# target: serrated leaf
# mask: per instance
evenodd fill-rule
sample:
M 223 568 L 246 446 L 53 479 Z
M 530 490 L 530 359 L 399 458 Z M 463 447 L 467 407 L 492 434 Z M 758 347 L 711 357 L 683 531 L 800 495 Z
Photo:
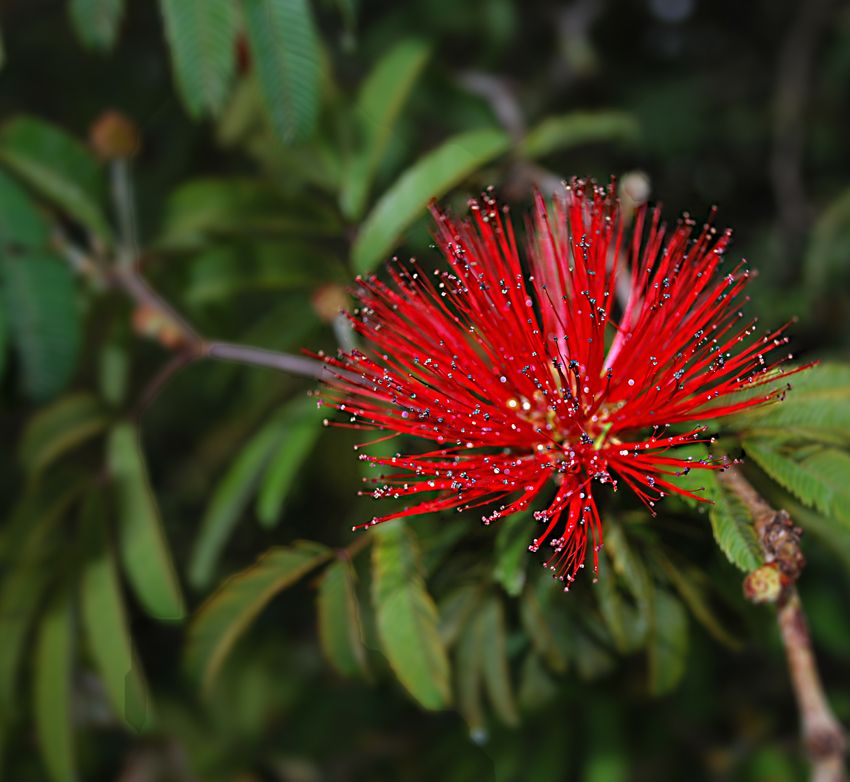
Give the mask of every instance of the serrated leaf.
M 402 523 L 380 525 L 370 532 L 377 537 L 373 546 L 373 597 L 378 633 L 383 650 L 395 674 L 410 694 L 426 709 L 440 709 L 450 704 L 449 666 L 446 652 L 438 631 L 438 617 L 436 607 L 424 584 L 417 547 L 410 531 Z
M 359 217 L 363 211 L 374 173 L 384 153 L 398 117 L 411 91 L 429 56 L 429 48 L 425 43 L 415 40 L 405 40 L 398 43 L 379 60 L 362 84 L 355 105 L 355 113 L 363 137 L 362 146 L 351 162 L 346 173 L 340 198 L 342 211 L 349 218 Z
M 836 448 L 817 446 L 806 448 L 792 445 L 785 451 L 781 441 L 764 439 L 756 440 L 744 440 L 745 453 L 768 475 L 806 505 L 850 527 L 850 454 Z
M 470 131 L 456 135 L 422 157 L 398 178 L 394 184 L 383 194 L 365 220 L 352 248 L 352 263 L 355 271 L 362 274 L 371 271 L 392 249 L 401 234 L 416 218 L 432 198 L 439 198 L 484 164 L 507 151 L 510 146 L 510 137 L 502 131 L 488 129 Z
M 217 484 L 206 510 L 190 558 L 188 576 L 190 583 L 197 588 L 205 588 L 210 584 L 221 552 L 235 526 L 254 495 L 266 468 L 286 435 L 286 423 L 280 413 L 251 438 L 229 467 L 226 473 Z
M 480 625 L 480 637 L 485 641 L 481 650 L 484 681 L 489 698 L 497 714 L 504 723 L 513 726 L 517 725 L 519 721 L 510 675 L 507 656 L 507 634 L 503 606 L 499 599 L 492 597 L 486 600 L 475 621 Z
M 95 160 L 80 142 L 55 126 L 34 117 L 22 115 L 8 120 L 0 129 L 0 162 L 37 193 L 101 238 L 108 239 L 110 232 L 102 207 L 104 188 L 101 172 Z
M 144 676 L 130 636 L 115 556 L 108 538 L 105 500 L 96 492 L 91 492 L 82 510 L 82 527 L 87 538 L 87 557 L 80 576 L 80 604 L 83 624 L 91 653 L 116 713 L 134 730 L 141 731 L 151 722 L 150 698 Z
M 725 490 L 718 479 L 716 471 L 708 469 L 691 469 L 689 473 L 676 478 L 677 485 L 688 491 L 703 495 L 711 504 L 707 505 L 686 497 L 681 497 L 687 505 L 707 508 L 713 534 L 716 542 L 729 561 L 744 572 L 751 572 L 763 562 L 763 557 L 751 518 L 745 506 L 734 496 Z M 704 444 L 695 443 L 677 449 L 677 456 L 695 461 L 709 462 L 709 452 Z
M 207 113 L 216 114 L 223 106 L 229 93 L 236 67 L 237 6 L 232 0 L 159 0 L 164 21 L 175 78 L 184 104 L 192 116 L 199 117 Z
M 528 157 L 541 157 L 554 151 L 589 143 L 608 141 L 633 141 L 638 137 L 639 127 L 634 116 L 630 113 L 617 111 L 577 111 L 565 115 L 547 118 L 529 132 L 520 144 L 520 151 Z
M 129 423 L 121 423 L 113 428 L 108 440 L 108 465 L 116 488 L 119 517 L 118 541 L 123 566 L 134 592 L 148 613 L 155 618 L 167 621 L 177 621 L 185 616 L 185 607 L 181 590 L 163 528 L 159 510 L 150 486 L 145 459 L 140 447 L 138 430 Z
M 713 504 L 709 510 L 709 516 L 715 540 L 729 561 L 744 572 L 751 572 L 763 564 L 763 555 L 749 513 L 739 500 L 721 488 L 713 493 Z
M 256 563 L 226 579 L 197 611 L 190 626 L 186 655 L 187 667 L 202 683 L 205 690 L 209 691 L 227 656 L 235 644 L 262 610 L 277 594 L 297 581 L 331 556 L 331 551 L 320 544 L 307 541 L 297 541 L 290 547 L 270 549 L 260 556 Z
M 108 417 L 97 398 L 86 392 L 80 392 L 62 398 L 41 410 L 29 420 L 20 438 L 18 449 L 19 460 L 26 472 L 31 476 L 38 474 L 57 459 L 103 431 L 108 423 Z
M 526 581 L 526 572 L 529 559 L 528 547 L 531 536 L 529 518 L 526 514 L 516 514 L 501 521 L 494 545 L 494 578 L 505 590 L 507 594 L 515 597 L 521 593 Z
M 92 49 L 108 51 L 114 47 L 124 12 L 124 0 L 69 0 L 69 10 L 71 21 L 78 39 L 86 46 Z
M 60 590 L 48 607 L 41 621 L 36 644 L 33 673 L 34 717 L 39 746 L 49 775 L 53 782 L 73 782 L 77 779 L 72 724 L 72 701 L 73 629 L 69 590 Z
M 319 108 L 320 60 L 318 38 L 307 0 L 243 0 L 244 15 L 251 52 L 255 60 L 260 86 L 268 113 L 278 137 L 287 144 L 308 138 L 312 133 L 316 123 Z
M 46 251 L 11 252 L 0 247 L 0 273 L 3 301 L 8 318 L 12 339 L 20 360 L 22 385 L 27 394 L 37 401 L 47 400 L 59 393 L 67 386 L 74 372 L 81 343 L 81 332 L 74 281 L 68 266 L 59 259 Z
M 657 588 L 654 592 L 654 603 L 653 620 L 650 632 L 649 655 L 649 689 L 655 695 L 663 695 L 673 690 L 683 676 L 686 666 L 688 646 L 688 632 L 687 613 L 681 603 L 669 593 Z
M 326 569 L 321 578 L 318 591 L 319 636 L 325 657 L 337 671 L 346 676 L 356 676 L 366 674 L 366 659 L 359 605 L 355 589 L 355 573 L 350 561 L 346 559 L 339 559 Z
M 718 422 L 724 429 L 743 433 L 745 437 L 795 437 L 834 444 L 850 444 L 850 365 L 837 363 L 823 363 L 787 380 L 781 379 L 754 389 L 747 389 L 733 397 L 732 402 L 762 395 L 790 384 L 791 388 L 781 401 L 752 408 Z

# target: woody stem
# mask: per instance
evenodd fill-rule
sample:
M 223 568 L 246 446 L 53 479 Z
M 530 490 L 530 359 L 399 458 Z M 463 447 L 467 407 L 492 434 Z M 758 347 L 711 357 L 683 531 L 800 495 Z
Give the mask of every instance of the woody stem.
M 724 486 L 738 497 L 752 516 L 755 529 L 767 563 L 779 569 L 784 584 L 775 602 L 780 635 L 784 646 L 792 686 L 799 711 L 803 742 L 812 766 L 812 782 L 847 782 L 844 759 L 847 748 L 847 738 L 843 727 L 835 717 L 827 700 L 818 671 L 805 613 L 795 584 L 805 564 L 800 547 L 800 532 L 784 510 L 775 510 L 758 493 L 737 468 L 733 467 L 718 475 Z

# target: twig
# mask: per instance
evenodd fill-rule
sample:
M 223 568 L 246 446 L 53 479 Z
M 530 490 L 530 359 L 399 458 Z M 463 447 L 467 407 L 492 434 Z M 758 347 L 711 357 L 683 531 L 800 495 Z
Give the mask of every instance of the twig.
M 780 588 L 775 596 L 778 623 L 787 659 L 792 685 L 799 708 L 803 741 L 812 765 L 812 782 L 847 782 L 843 759 L 847 749 L 847 739 L 844 729 L 834 715 L 826 698 L 817 668 L 804 610 L 796 586 L 805 563 L 800 547 L 801 530 L 795 526 L 786 511 L 773 509 L 757 492 L 736 467 L 717 474 L 725 487 L 737 496 L 750 512 L 767 564 L 763 567 L 778 570 Z

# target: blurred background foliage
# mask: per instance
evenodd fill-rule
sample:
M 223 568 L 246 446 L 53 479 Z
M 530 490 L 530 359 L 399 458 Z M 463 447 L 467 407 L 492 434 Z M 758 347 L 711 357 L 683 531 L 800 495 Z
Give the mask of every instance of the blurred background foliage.
M 714 202 L 737 229 L 735 251 L 759 269 L 751 308 L 772 326 L 796 314 L 794 351 L 828 363 L 799 381 L 784 406 L 730 422 L 717 447 L 748 455 L 747 476 L 804 528 L 808 568 L 800 585 L 831 700 L 844 723 L 850 722 L 849 633 L 845 607 L 850 596 L 850 368 L 850 147 L 850 6 L 833 1 L 793 2 L 414 0 L 398 3 L 345 0 L 8 0 L 0 13 L 0 343 L 3 521 L 0 533 L 0 766 L 9 780 L 233 781 L 286 780 L 794 780 L 805 777 L 793 701 L 771 611 L 744 604 L 739 583 L 760 557 L 746 513 L 712 484 L 716 505 L 706 514 L 672 499 L 654 521 L 622 494 L 608 499 L 606 545 L 598 585 L 585 578 L 565 597 L 526 551 L 531 521 L 522 516 L 485 530 L 473 519 L 430 517 L 352 537 L 351 526 L 372 516 L 371 500 L 355 496 L 362 476 L 349 431 L 324 431 L 304 377 L 208 360 L 180 366 L 186 335 L 179 320 L 123 295 L 142 274 L 203 336 L 281 351 L 331 349 L 351 338 L 335 316 L 352 275 L 373 270 L 397 250 L 435 263 L 424 206 L 435 195 L 462 211 L 466 199 L 492 184 L 520 215 L 533 185 L 549 191 L 568 175 L 619 176 L 625 208 L 662 197 L 668 219 L 687 209 L 699 219 Z

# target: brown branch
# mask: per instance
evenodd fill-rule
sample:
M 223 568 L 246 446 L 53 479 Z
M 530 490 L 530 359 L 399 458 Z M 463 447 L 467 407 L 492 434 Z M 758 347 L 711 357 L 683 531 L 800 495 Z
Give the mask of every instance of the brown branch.
M 843 758 L 848 748 L 845 730 L 834 715 L 826 698 L 818 671 L 805 614 L 796 585 L 805 563 L 800 546 L 801 530 L 795 526 L 786 511 L 773 509 L 757 492 L 736 467 L 717 474 L 725 487 L 737 496 L 750 512 L 767 564 L 748 577 L 745 589 L 753 599 L 760 599 L 752 594 L 752 579 L 761 580 L 760 571 L 778 572 L 778 589 L 771 594 L 770 601 L 776 603 L 779 628 L 786 654 L 792 685 L 800 714 L 802 738 L 812 765 L 812 782 L 847 782 Z

